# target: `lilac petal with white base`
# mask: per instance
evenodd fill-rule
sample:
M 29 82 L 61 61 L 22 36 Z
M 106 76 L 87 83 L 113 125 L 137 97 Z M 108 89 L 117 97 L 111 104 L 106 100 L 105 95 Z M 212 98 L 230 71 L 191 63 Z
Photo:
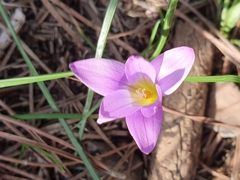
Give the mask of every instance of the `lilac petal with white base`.
M 103 96 L 105 96 L 111 92 L 122 88 L 126 85 L 125 66 L 123 63 L 114 60 L 104 59 L 93 58 L 91 59 L 83 60 L 74 62 L 69 65 L 70 68 L 73 72 L 75 76 L 91 89 L 95 91 L 97 93 Z
M 70 68 L 78 79 L 94 91 L 104 96 L 99 112 L 99 117 L 97 121 L 99 124 L 108 122 L 120 118 L 126 117 L 127 126 L 132 136 L 143 153 L 148 154 L 154 149 L 162 126 L 162 97 L 170 94 L 176 90 L 187 76 L 194 62 L 195 56 L 194 51 L 188 47 L 179 47 L 167 51 L 157 57 L 151 62 L 146 61 L 145 59 L 139 56 L 130 56 L 125 64 L 119 62 L 114 60 L 102 59 L 93 58 L 74 62 L 70 64 Z
M 122 118 L 128 116 L 132 114 L 141 108 L 140 106 L 135 106 L 133 100 L 129 91 L 125 89 L 121 89 L 111 93 L 104 98 L 103 99 L 103 100 L 100 107 L 100 115 L 101 113 L 102 117 L 118 119 L 116 118 Z M 100 123 L 99 120 L 98 123 Z
M 181 84 L 184 80 L 190 71 L 194 62 L 195 56 L 194 50 L 188 47 L 178 47 L 180 48 L 176 48 L 166 51 L 154 59 L 151 63 L 155 68 L 158 75 L 157 79 L 158 83 L 162 89 L 163 93 L 164 96 L 169 95 L 175 91 Z
M 127 126 L 131 135 L 132 135 L 137 144 L 139 148 L 143 153 L 148 154 L 153 150 L 157 142 L 162 125 L 162 115 L 163 117 L 162 107 L 159 107 L 156 113 L 152 116 L 147 118 L 142 115 L 141 111 L 138 111 L 130 116 L 127 116 L 126 119 Z
M 127 78 L 130 83 L 135 83 L 134 81 L 138 80 L 141 78 L 140 75 L 148 76 L 149 80 L 151 80 L 153 84 L 156 79 L 156 71 L 154 67 L 147 61 L 142 57 L 140 56 L 130 56 L 127 61 L 125 65 L 125 71 Z M 137 77 L 133 75 L 138 74 L 139 74 Z M 133 77 L 136 77 L 136 79 L 134 78 L 133 80 Z M 143 78 L 145 78 L 144 76 Z

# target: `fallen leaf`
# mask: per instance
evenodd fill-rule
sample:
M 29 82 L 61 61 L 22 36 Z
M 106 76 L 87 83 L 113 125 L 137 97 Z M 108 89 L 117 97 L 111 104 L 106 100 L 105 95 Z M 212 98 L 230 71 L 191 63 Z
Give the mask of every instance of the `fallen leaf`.
M 207 111 L 207 116 L 211 117 L 221 122 L 228 124 L 235 125 L 239 125 L 240 127 L 240 94 L 239 89 L 234 83 L 230 82 L 221 82 L 217 83 L 216 83 L 212 86 L 210 95 L 208 108 Z M 232 129 L 219 126 L 214 126 L 213 129 L 217 132 L 224 138 L 230 138 L 235 137 L 240 134 L 240 131 Z

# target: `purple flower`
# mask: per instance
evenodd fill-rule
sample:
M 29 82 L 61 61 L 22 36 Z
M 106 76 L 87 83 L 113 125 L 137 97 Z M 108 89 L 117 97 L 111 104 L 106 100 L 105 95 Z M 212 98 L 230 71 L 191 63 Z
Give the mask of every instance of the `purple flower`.
M 195 56 L 193 49 L 188 47 L 179 47 L 167 51 L 163 53 L 150 62 L 139 56 L 130 56 L 126 62 L 126 64 L 113 60 L 95 58 L 77 61 L 70 64 L 70 68 L 78 79 L 92 90 L 104 97 L 99 110 L 99 117 L 97 121 L 99 124 L 114 120 L 115 119 L 126 117 L 126 122 L 130 133 L 143 153 L 148 154 L 154 149 L 161 129 L 163 116 L 162 105 L 162 97 L 171 94 L 177 89 L 187 76 L 194 62 Z

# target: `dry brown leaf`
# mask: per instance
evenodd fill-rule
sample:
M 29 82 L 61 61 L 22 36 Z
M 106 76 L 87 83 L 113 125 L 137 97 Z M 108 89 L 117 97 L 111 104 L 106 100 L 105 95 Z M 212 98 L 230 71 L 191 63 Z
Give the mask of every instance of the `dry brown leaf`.
M 239 89 L 234 83 L 230 82 L 222 82 L 220 83 L 215 83 L 212 87 L 212 89 L 210 95 L 208 110 L 207 109 L 208 116 L 213 118 L 219 121 L 227 124 L 236 125 L 240 125 L 240 94 Z M 219 132 L 221 136 L 226 138 L 233 137 L 234 137 L 240 134 L 240 131 L 232 129 L 219 126 L 214 126 L 214 131 Z
M 22 26 L 25 22 L 25 16 L 22 11 L 21 8 L 16 8 L 12 16 L 11 17 L 11 22 L 13 27 L 16 32 L 18 32 L 21 28 Z M 0 57 L 4 54 L 4 50 L 12 41 L 10 36 L 6 30 L 4 26 L 0 26 Z

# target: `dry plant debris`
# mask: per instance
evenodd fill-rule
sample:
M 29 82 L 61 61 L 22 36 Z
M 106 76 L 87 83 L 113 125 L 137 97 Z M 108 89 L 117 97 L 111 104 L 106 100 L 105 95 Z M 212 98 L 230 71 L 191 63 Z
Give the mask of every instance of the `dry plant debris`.
M 91 179 L 81 160 L 74 154 L 74 150 L 60 124 L 55 119 L 43 120 L 16 121 L 8 115 L 35 113 L 53 113 L 36 84 L 32 84 L 0 89 L 0 179 L 67 179 L 71 180 L 84 179 Z M 67 71 L 69 63 L 76 60 L 94 56 L 94 52 L 81 37 L 79 33 L 83 31 L 92 43 L 96 44 L 106 9 L 109 0 L 79 0 L 61 0 L 55 0 L 19 1 L 11 0 L 4 3 L 6 7 L 25 50 L 29 55 L 35 67 L 40 74 Z M 150 161 L 150 156 L 146 156 L 140 153 L 127 130 L 125 122 L 121 120 L 99 126 L 91 116 L 87 124 L 82 142 L 84 148 L 102 179 L 147 179 Z M 239 135 L 235 138 L 223 138 L 213 130 L 211 124 L 240 129 L 236 126 L 219 124 L 211 118 L 188 115 L 171 110 L 166 107 L 165 111 L 197 121 L 209 123 L 203 129 L 201 153 L 199 166 L 196 179 L 239 179 L 239 154 L 240 144 Z M 105 55 L 114 59 L 121 61 L 125 60 L 129 55 L 138 54 L 147 46 L 151 30 L 156 20 L 150 20 L 145 16 L 146 9 L 136 4 L 136 0 L 121 0 L 119 4 L 108 39 Z M 176 16 L 181 18 L 187 22 L 221 51 L 216 51 L 216 59 L 214 60 L 215 74 L 219 74 L 223 72 L 234 73 L 238 70 L 240 60 L 239 50 L 220 34 L 214 24 L 205 18 L 212 13 L 207 0 L 191 2 L 181 0 Z M 81 83 L 75 82 L 70 79 L 62 79 L 45 83 L 63 113 L 82 113 L 87 90 Z M 29 76 L 30 73 L 9 35 L 0 16 L 0 79 Z M 35 145 L 51 153 L 62 165 L 66 171 L 64 174 L 50 158 L 30 147 L 26 147 L 22 158 L 19 158 L 23 144 Z M 68 124 L 72 127 L 79 122 L 79 119 L 67 119 Z M 95 105 L 101 97 L 95 93 L 93 102 Z M 239 27 L 235 28 L 235 37 L 239 39 Z M 174 40 L 170 38 L 165 48 L 169 48 Z M 194 19 L 198 19 L 205 26 L 199 26 Z M 78 136 L 78 128 L 72 131 Z M 223 65 L 221 58 L 227 59 Z M 199 11 L 205 13 L 200 15 Z M 180 20 L 175 17 L 175 21 Z

